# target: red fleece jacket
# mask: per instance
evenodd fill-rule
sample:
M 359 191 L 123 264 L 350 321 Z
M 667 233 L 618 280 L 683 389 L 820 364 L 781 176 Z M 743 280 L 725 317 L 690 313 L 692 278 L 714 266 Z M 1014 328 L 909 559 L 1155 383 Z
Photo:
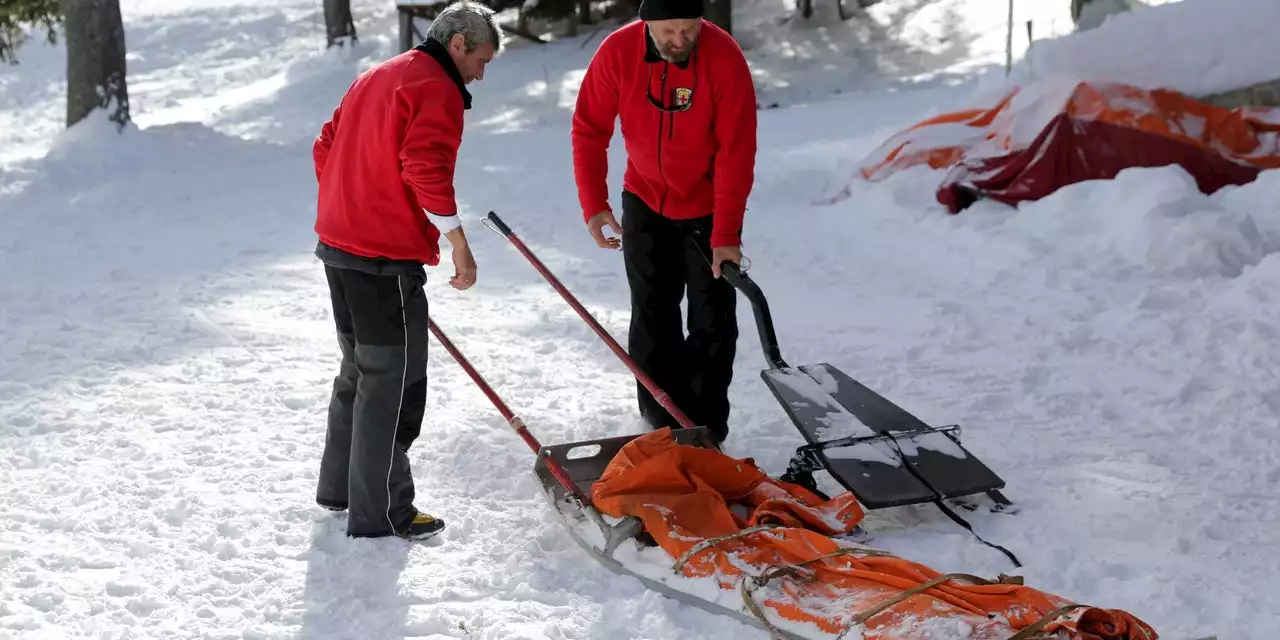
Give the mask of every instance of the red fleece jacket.
M 613 134 L 615 117 L 620 119 L 627 160 L 623 188 L 636 194 L 653 210 L 672 219 L 686 219 L 713 214 L 712 246 L 738 246 L 747 200 L 753 185 L 757 122 L 755 88 L 744 54 L 729 34 L 704 19 L 698 42 L 686 68 L 646 55 L 648 38 L 644 23 L 638 20 L 610 34 L 602 43 L 587 68 L 576 103 L 572 127 L 574 171 L 580 202 L 585 220 L 610 208 L 607 185 L 607 148 Z M 688 102 L 688 110 L 667 113 L 650 102 L 651 98 L 669 107 Z
M 363 73 L 349 89 L 330 121 L 325 123 L 313 147 L 315 170 L 319 182 L 318 213 L 315 229 L 323 243 L 359 257 L 416 261 L 428 265 L 438 265 L 440 232 L 426 216 L 426 211 L 444 217 L 458 213 L 453 182 L 457 154 L 463 133 L 463 114 L 471 99 L 442 47 L 417 47 L 390 59 Z

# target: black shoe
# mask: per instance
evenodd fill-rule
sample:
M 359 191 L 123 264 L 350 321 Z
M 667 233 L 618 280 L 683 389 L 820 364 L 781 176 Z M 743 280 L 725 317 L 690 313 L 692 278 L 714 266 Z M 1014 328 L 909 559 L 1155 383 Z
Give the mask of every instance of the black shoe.
M 411 522 L 406 530 L 397 534 L 401 537 L 409 540 L 418 541 L 428 539 L 436 535 L 445 528 L 445 522 L 441 519 L 419 511 Z

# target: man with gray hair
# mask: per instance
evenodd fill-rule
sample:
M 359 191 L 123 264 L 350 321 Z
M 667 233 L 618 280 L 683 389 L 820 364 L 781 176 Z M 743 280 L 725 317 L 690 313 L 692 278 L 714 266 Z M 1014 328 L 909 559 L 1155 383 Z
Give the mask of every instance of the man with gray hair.
M 408 450 L 419 434 L 424 415 L 427 386 L 428 303 L 423 289 L 427 277 L 423 266 L 436 266 L 440 259 L 439 238 L 443 233 L 451 246 L 455 272 L 449 284 L 461 291 L 475 285 L 476 266 L 459 218 L 453 183 L 456 158 L 463 131 L 463 113 L 472 105 L 466 84 L 483 78 L 486 66 L 502 49 L 501 35 L 490 8 L 464 0 L 446 7 L 433 22 L 425 42 L 366 71 L 353 82 L 312 146 L 319 189 L 316 256 L 324 263 L 342 358 L 331 392 L 325 443 L 315 499 L 323 508 L 348 511 L 347 534 L 354 537 L 398 536 L 416 540 L 431 537 L 444 528 L 444 520 L 417 510 Z

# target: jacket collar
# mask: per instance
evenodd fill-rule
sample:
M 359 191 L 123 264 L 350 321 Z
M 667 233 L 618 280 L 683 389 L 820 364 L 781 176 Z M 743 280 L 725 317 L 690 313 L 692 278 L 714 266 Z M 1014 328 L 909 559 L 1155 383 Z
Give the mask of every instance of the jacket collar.
M 666 62 L 661 56 L 651 35 L 649 28 L 646 23 L 644 27 L 644 37 L 645 45 L 644 60 L 648 63 L 653 63 Z M 692 56 L 678 63 L 672 63 L 684 70 L 689 66 Z
M 420 44 L 414 47 L 415 50 L 422 51 L 431 56 L 446 72 L 457 87 L 463 99 L 465 109 L 470 109 L 472 105 L 472 97 L 466 88 L 460 73 L 455 63 L 446 48 L 440 43 L 433 39 L 426 39 Z

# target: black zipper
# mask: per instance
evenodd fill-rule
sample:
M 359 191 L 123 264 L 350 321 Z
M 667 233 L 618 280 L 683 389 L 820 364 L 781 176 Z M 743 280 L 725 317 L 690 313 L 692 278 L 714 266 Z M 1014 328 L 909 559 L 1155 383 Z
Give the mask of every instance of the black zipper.
M 674 126 L 676 113 L 671 113 L 671 122 L 667 129 L 668 135 L 668 140 L 673 139 L 674 133 Z
M 664 192 L 659 206 L 658 213 L 662 215 L 665 208 L 665 201 L 669 192 L 669 186 L 662 171 L 662 138 L 664 131 L 667 112 L 664 110 L 660 110 L 659 130 L 658 135 L 657 161 L 660 176 L 663 182 Z M 662 105 L 666 105 L 665 81 L 667 76 L 668 67 L 669 63 L 664 62 L 664 69 L 661 77 L 660 88 L 660 101 Z

